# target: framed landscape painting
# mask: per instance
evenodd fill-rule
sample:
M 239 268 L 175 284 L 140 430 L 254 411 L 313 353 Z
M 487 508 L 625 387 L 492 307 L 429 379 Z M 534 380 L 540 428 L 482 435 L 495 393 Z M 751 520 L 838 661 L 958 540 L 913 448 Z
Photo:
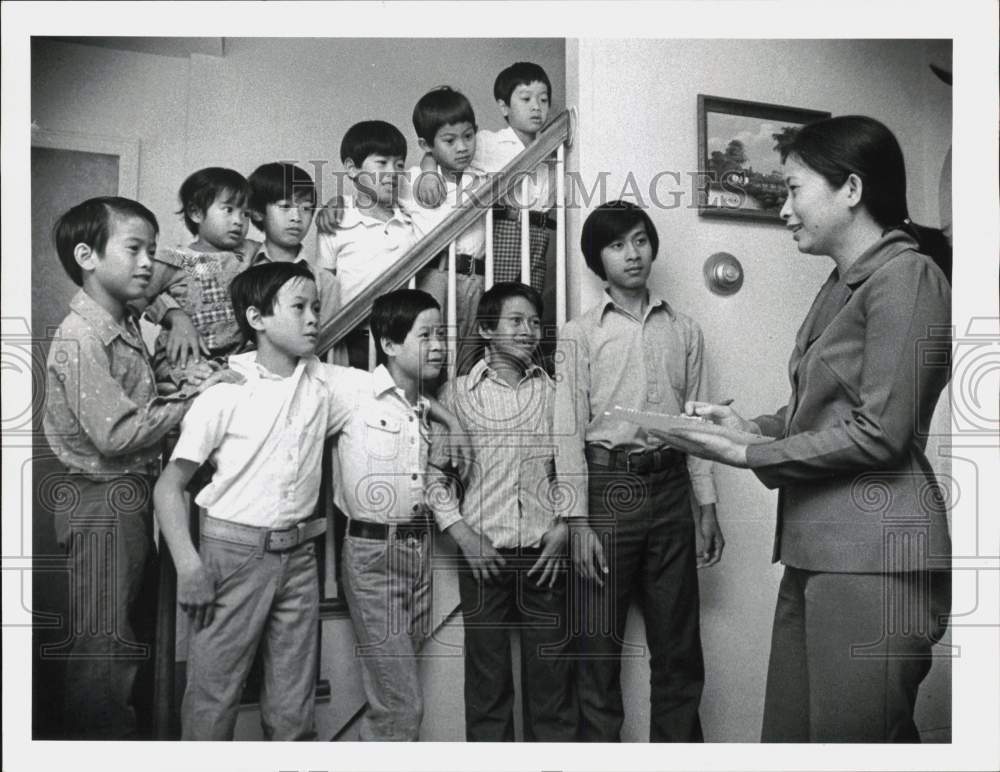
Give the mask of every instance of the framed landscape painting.
M 780 211 L 787 196 L 780 169 L 781 161 L 777 148 L 780 139 L 807 123 L 831 116 L 827 112 L 698 94 L 699 212 L 701 216 L 751 219 L 781 223 Z

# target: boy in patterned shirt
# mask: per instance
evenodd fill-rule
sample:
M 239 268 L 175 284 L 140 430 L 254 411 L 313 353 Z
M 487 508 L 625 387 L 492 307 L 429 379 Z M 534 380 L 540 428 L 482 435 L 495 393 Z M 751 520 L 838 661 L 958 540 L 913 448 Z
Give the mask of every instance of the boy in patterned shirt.
M 161 390 L 168 391 L 185 382 L 188 361 L 200 361 L 202 353 L 218 363 L 239 348 L 241 338 L 229 295 L 231 280 L 246 268 L 257 244 L 246 239 L 249 222 L 247 203 L 249 191 L 247 180 L 235 170 L 210 166 L 191 174 L 180 187 L 179 198 L 186 227 L 197 239 L 186 247 L 163 248 L 155 256 L 153 274 L 144 297 L 152 304 L 146 311 L 147 318 L 165 327 L 155 342 L 154 367 Z
M 525 739 L 548 742 L 571 742 L 577 738 L 577 708 L 573 693 L 573 668 L 567 652 L 569 616 L 565 556 L 567 525 L 554 511 L 552 418 L 555 384 L 535 360 L 541 335 L 542 299 L 532 287 L 514 282 L 496 284 L 483 295 L 478 310 L 478 333 L 487 342 L 484 354 L 468 373 L 446 383 L 440 399 L 468 434 L 476 458 L 464 480 L 460 519 L 445 530 L 460 547 L 464 562 L 458 571 L 461 605 L 464 616 L 466 740 L 471 741 L 514 741 L 514 689 L 509 630 L 518 630 L 521 642 Z
M 156 218 L 145 206 L 123 197 L 90 198 L 66 212 L 55 225 L 55 239 L 59 259 L 71 279 L 80 287 L 52 343 L 47 362 L 46 399 L 43 427 L 47 440 L 66 472 L 57 482 L 68 487 L 72 509 L 55 512 L 56 537 L 70 555 L 70 608 L 74 619 L 83 620 L 68 653 L 64 709 L 67 739 L 123 739 L 136 736 L 136 719 L 132 691 L 140 665 L 150 657 L 148 630 L 136 600 L 149 576 L 153 548 L 150 492 L 158 466 L 161 440 L 181 420 L 198 389 L 191 385 L 170 397 L 158 397 L 152 371 L 136 320 L 130 314 L 129 303 L 141 300 L 150 280 L 158 230 Z M 227 370 L 204 379 L 200 390 L 230 376 Z M 192 371 L 192 379 L 209 375 L 205 364 Z

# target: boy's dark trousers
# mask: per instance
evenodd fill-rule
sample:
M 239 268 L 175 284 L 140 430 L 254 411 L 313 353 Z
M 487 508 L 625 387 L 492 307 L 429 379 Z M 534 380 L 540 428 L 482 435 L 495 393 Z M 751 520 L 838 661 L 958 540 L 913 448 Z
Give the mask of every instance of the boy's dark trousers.
M 99 481 L 67 472 L 55 517 L 56 540 L 65 547 L 70 564 L 69 639 L 43 651 L 43 656 L 66 659 L 65 709 L 65 739 L 96 740 L 137 739 L 140 719 L 148 712 L 147 694 L 135 695 L 138 676 L 152 664 L 152 637 L 155 615 L 155 570 L 151 504 L 152 478 L 145 475 L 115 475 Z
M 499 579 L 479 582 L 464 559 L 459 567 L 459 588 L 464 620 L 466 741 L 514 741 L 514 686 L 509 632 L 516 631 L 520 637 L 521 657 L 521 689 L 525 740 L 544 742 L 572 742 L 576 740 L 578 715 L 573 686 L 573 664 L 569 647 L 566 569 L 560 569 L 555 587 L 537 585 L 538 572 L 528 578 L 527 573 L 542 552 L 540 548 L 499 549 L 506 562 Z
M 650 741 L 701 742 L 703 738 L 698 710 L 705 678 L 699 627 L 699 602 L 694 527 L 689 495 L 689 481 L 683 455 L 672 452 L 672 460 L 660 471 L 627 471 L 616 463 L 602 464 L 589 460 L 589 523 L 602 543 L 608 568 L 603 587 L 577 576 L 574 583 L 574 631 L 578 658 L 577 681 L 580 705 L 580 741 L 619 742 L 623 711 L 620 677 L 622 656 L 644 657 L 645 651 L 638 641 L 624 641 L 627 614 L 633 596 L 642 604 L 651 669 Z

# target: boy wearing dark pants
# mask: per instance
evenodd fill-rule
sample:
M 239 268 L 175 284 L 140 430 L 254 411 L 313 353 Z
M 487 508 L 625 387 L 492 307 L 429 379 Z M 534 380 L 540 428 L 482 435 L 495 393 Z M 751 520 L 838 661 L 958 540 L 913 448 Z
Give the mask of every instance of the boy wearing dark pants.
M 127 198 L 93 198 L 72 208 L 56 223 L 55 240 L 60 261 L 74 283 L 80 286 L 52 343 L 47 362 L 46 401 L 43 425 L 47 440 L 65 469 L 72 510 L 56 513 L 56 536 L 70 556 L 70 609 L 77 626 L 67 654 L 65 729 L 69 739 L 123 739 L 136 737 L 136 715 L 132 692 L 139 666 L 151 656 L 137 601 L 150 572 L 153 548 L 150 494 L 158 467 L 161 439 L 180 421 L 197 391 L 191 384 L 169 398 L 157 397 L 153 373 L 138 326 L 126 306 L 142 298 L 150 280 L 158 230 L 156 218 L 146 207 Z M 204 382 L 206 386 L 225 376 L 219 374 Z M 203 365 L 202 378 L 211 369 Z
M 230 366 L 245 376 L 245 383 L 212 388 L 195 402 L 175 450 L 155 489 L 157 517 L 178 569 L 178 603 L 192 620 L 186 688 L 182 708 L 182 739 L 232 740 L 244 683 L 258 647 L 263 651 L 264 679 L 260 699 L 264 737 L 276 740 L 314 739 L 314 689 L 316 680 L 319 589 L 314 539 L 325 531 L 326 519 L 313 518 L 320 486 L 323 440 L 343 427 L 351 412 L 341 396 L 340 369 L 320 362 L 315 355 L 320 307 L 313 275 L 302 262 L 266 262 L 240 273 L 231 284 L 232 305 L 244 339 L 256 343 L 256 350 L 230 357 Z M 212 480 L 195 499 L 208 512 L 202 523 L 200 551 L 194 549 L 189 533 L 184 491 L 196 469 L 210 459 L 216 468 Z
M 650 292 L 646 284 L 659 246 L 657 232 L 644 210 L 620 200 L 600 206 L 585 220 L 580 243 L 589 268 L 608 284 L 599 305 L 567 323 L 560 334 L 555 415 L 556 467 L 560 482 L 574 488 L 574 508 L 569 514 L 571 554 L 578 577 L 574 602 L 582 741 L 618 742 L 623 719 L 620 671 L 626 618 L 630 602 L 636 594 L 642 599 L 651 669 L 651 741 L 697 742 L 703 740 L 698 709 L 705 676 L 699 630 L 697 566 L 717 563 L 724 544 L 715 511 L 715 492 L 710 465 L 665 446 L 642 428 L 608 413 L 615 406 L 680 416 L 686 401 L 707 393 L 702 360 L 703 337 L 696 323 Z M 692 518 L 689 487 L 699 508 Z
M 573 663 L 567 649 L 569 641 L 565 553 L 568 526 L 553 512 L 551 423 L 555 385 L 535 360 L 541 333 L 542 300 L 537 290 L 520 283 L 498 283 L 483 295 L 477 314 L 479 334 L 486 342 L 486 352 L 467 374 L 446 383 L 441 399 L 469 436 L 476 458 L 463 482 L 462 517 L 446 528 L 460 548 L 464 560 L 459 572 L 459 589 L 464 618 L 466 739 L 470 741 L 514 741 L 514 686 L 509 630 L 520 631 L 525 739 L 567 743 L 576 740 L 577 708 L 573 695 Z

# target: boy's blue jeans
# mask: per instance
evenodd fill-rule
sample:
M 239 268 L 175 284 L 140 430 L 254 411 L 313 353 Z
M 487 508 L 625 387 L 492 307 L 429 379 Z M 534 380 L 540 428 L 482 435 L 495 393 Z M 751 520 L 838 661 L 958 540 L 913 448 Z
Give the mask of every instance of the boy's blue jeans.
M 343 548 L 343 583 L 357 641 L 355 652 L 360 665 L 368 709 L 360 721 L 360 739 L 364 741 L 417 741 L 419 737 L 423 708 L 418 669 L 418 651 L 431 632 L 431 579 L 429 567 L 430 531 L 421 536 L 398 536 L 391 532 L 386 540 L 346 536 Z
M 151 636 L 155 609 L 137 603 L 140 593 L 153 587 L 155 580 L 152 534 L 151 479 L 144 475 L 121 475 L 98 481 L 75 474 L 67 474 L 59 496 L 60 511 L 55 514 L 56 539 L 67 551 L 70 562 L 69 639 L 44 650 L 43 656 L 67 659 L 64 730 L 67 739 L 135 739 L 136 715 L 133 692 L 140 667 L 152 659 Z
M 625 640 L 626 617 L 633 598 L 642 604 L 651 672 L 650 741 L 700 742 L 703 738 L 698 712 L 704 681 L 704 668 L 699 626 L 699 601 L 694 526 L 689 497 L 689 479 L 683 461 L 667 470 L 639 475 L 589 465 L 589 525 L 602 541 L 609 570 L 602 587 L 577 577 L 575 584 L 574 625 L 579 661 L 577 678 L 580 706 L 580 741 L 619 742 L 624 713 L 620 677 L 622 656 L 644 656 L 639 643 Z
M 191 634 L 188 654 L 187 683 L 182 706 L 182 740 L 232 740 L 244 685 L 259 645 L 263 653 L 263 682 L 260 695 L 261 720 L 265 738 L 272 740 L 315 740 L 314 703 L 318 649 L 319 586 L 314 541 L 284 552 L 267 552 L 258 547 L 202 537 L 200 552 L 204 565 L 215 572 L 218 583 L 214 621 L 206 627 Z

